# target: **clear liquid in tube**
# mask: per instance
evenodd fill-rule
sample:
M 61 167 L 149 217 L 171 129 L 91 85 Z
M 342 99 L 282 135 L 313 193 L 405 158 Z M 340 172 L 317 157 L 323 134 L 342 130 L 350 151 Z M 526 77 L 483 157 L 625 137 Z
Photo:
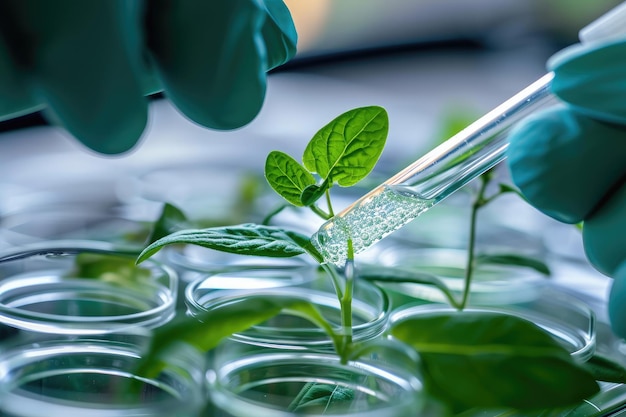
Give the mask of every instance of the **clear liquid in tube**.
M 347 245 L 348 237 L 352 238 L 354 254 L 360 253 L 393 232 L 405 225 L 436 204 L 441 199 L 424 199 L 407 187 L 385 185 L 378 192 L 358 201 L 353 208 L 337 215 L 324 224 L 312 238 L 312 243 L 322 255 L 325 261 L 343 267 L 347 258 Z

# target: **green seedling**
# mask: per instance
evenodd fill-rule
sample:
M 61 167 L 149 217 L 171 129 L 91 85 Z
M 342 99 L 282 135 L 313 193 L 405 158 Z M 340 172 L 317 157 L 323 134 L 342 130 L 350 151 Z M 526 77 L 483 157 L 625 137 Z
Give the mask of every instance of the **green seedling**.
M 266 157 L 265 176 L 271 187 L 290 204 L 311 210 L 323 219 L 331 218 L 334 214 L 330 190 L 335 185 L 346 187 L 353 186 L 368 175 L 374 167 L 384 148 L 388 131 L 388 115 L 382 107 L 370 106 L 351 110 L 339 116 L 318 131 L 307 145 L 300 163 L 290 156 L 280 151 L 273 151 Z M 193 244 L 221 251 L 245 255 L 276 257 L 289 257 L 307 254 L 320 264 L 327 272 L 333 284 L 340 303 L 341 317 L 341 329 L 331 329 L 330 335 L 338 353 L 344 361 L 348 360 L 352 348 L 351 333 L 344 330 L 352 328 L 351 308 L 354 280 L 350 272 L 354 269 L 349 265 L 342 276 L 335 267 L 326 263 L 310 241 L 310 236 L 278 227 L 248 223 L 238 225 L 200 229 L 185 229 L 167 235 L 155 241 L 140 254 L 138 261 L 143 261 L 165 246 L 173 244 Z M 183 222 L 180 212 L 169 206 L 168 211 L 178 223 Z M 167 220 L 159 219 L 158 226 L 168 224 Z M 318 204 L 322 198 L 325 202 L 325 208 Z M 308 317 L 312 321 L 319 324 L 318 318 Z M 350 248 L 351 240 L 345 243 Z M 352 253 L 349 262 L 354 262 Z
M 276 257 L 308 256 L 320 264 L 334 284 L 341 310 L 341 328 L 332 327 L 313 305 L 301 301 L 272 299 L 264 296 L 251 297 L 248 304 L 237 304 L 237 311 L 216 310 L 207 312 L 203 317 L 181 319 L 156 331 L 155 340 L 140 370 L 147 374 L 159 372 L 159 353 L 171 343 L 187 342 L 202 350 L 212 349 L 223 338 L 286 311 L 306 318 L 326 331 L 332 339 L 337 353 L 344 363 L 360 356 L 375 354 L 377 349 L 385 349 L 400 340 L 416 354 L 415 364 L 422 372 L 427 393 L 456 411 L 477 407 L 532 409 L 571 405 L 597 392 L 598 386 L 590 372 L 575 362 L 566 350 L 543 330 L 534 324 L 512 315 L 476 314 L 464 311 L 404 321 L 388 331 L 393 339 L 376 340 L 369 345 L 354 342 L 348 329 L 352 327 L 352 293 L 361 278 L 380 274 L 355 268 L 351 237 L 346 240 L 348 259 L 343 269 L 326 263 L 307 235 L 278 226 L 245 223 L 237 225 L 197 229 L 187 229 L 164 233 L 172 223 L 159 221 L 163 228 L 159 238 L 145 248 L 136 261 L 143 262 L 167 245 L 193 244 L 220 251 L 244 255 Z M 388 117 L 383 107 L 371 106 L 351 110 L 337 117 L 317 132 L 306 147 L 301 163 L 285 153 L 274 151 L 267 156 L 264 174 L 271 187 L 292 206 L 310 210 L 322 219 L 330 219 L 334 214 L 330 190 L 335 186 L 351 187 L 367 176 L 373 169 L 382 152 L 388 132 Z M 334 398 L 323 398 L 328 387 L 306 387 L 300 403 L 297 398 L 291 408 L 299 409 L 313 401 L 324 403 Z M 420 281 L 440 288 L 461 311 L 466 302 L 466 294 L 460 301 L 454 300 L 449 290 L 435 277 L 425 274 Z M 474 206 L 474 213 L 494 197 L 485 197 L 486 181 Z M 468 289 L 475 260 L 470 247 L 466 281 Z M 185 224 L 177 210 L 167 210 L 176 214 L 174 223 Z M 335 397 L 345 402 L 350 393 L 343 392 Z M 401 275 L 398 280 L 416 280 Z M 266 306 L 259 315 L 259 305 Z

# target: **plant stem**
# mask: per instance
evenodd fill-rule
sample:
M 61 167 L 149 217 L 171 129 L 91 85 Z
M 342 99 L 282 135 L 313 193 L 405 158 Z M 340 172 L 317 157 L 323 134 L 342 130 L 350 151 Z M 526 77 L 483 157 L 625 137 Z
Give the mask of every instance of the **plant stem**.
M 321 265 L 324 270 L 328 273 L 331 278 L 337 296 L 340 300 L 343 296 L 343 288 L 340 277 L 338 276 L 336 271 L 333 265 L 327 264 L 325 263 Z
M 342 322 L 345 344 L 347 347 L 352 343 L 352 302 L 355 278 L 354 255 L 353 244 L 352 239 L 348 239 L 348 246 L 346 266 L 344 271 L 346 280 L 344 294 L 340 301 L 342 317 Z
M 330 193 L 331 192 L 327 189 L 325 193 L 326 200 L 329 213 L 329 218 L 334 217 L 334 212 L 331 201 Z
M 464 279 L 464 286 L 462 298 L 457 308 L 461 311 L 466 307 L 469 297 L 471 286 L 471 282 L 473 274 L 475 253 L 477 217 L 478 211 L 486 202 L 485 197 L 486 189 L 491 177 L 490 175 L 483 175 L 480 177 L 481 183 L 479 190 L 471 207 L 470 226 L 468 246 L 468 253 Z
M 352 238 L 347 240 L 347 259 L 344 271 L 345 282 L 343 286 L 340 279 L 334 266 L 327 264 L 322 264 L 323 269 L 327 271 L 332 279 L 338 299 L 340 307 L 341 335 L 342 341 L 341 345 L 337 347 L 338 352 L 342 363 L 346 363 L 348 359 L 350 348 L 352 344 L 352 302 L 355 278 L 354 253 Z
M 345 364 L 347 361 L 348 356 L 352 343 L 352 307 L 351 309 L 353 279 L 350 279 L 346 284 L 346 291 L 343 298 L 340 301 L 342 329 L 341 334 L 343 340 L 342 347 L 342 352 L 338 353 L 340 354 L 341 362 Z
M 309 206 L 313 212 L 323 219 L 326 220 L 330 219 L 333 216 L 325 212 L 317 206 L 316 205 L 312 205 L 310 206 Z
M 283 204 L 276 208 L 266 215 L 261 224 L 264 225 L 269 225 L 273 218 L 274 217 L 291 205 L 288 204 Z

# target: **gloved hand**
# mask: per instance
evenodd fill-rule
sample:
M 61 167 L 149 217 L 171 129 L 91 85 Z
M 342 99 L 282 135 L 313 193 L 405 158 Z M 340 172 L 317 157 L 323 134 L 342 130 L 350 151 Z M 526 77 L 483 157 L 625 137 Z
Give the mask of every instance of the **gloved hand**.
M 555 75 L 550 89 L 566 104 L 529 117 L 518 124 L 511 132 L 508 153 L 509 167 L 513 180 L 532 205 L 556 219 L 568 223 L 583 222 L 583 241 L 587 257 L 598 270 L 614 279 L 609 299 L 609 316 L 614 333 L 626 339 L 626 41 L 611 41 L 603 44 L 575 45 L 555 54 L 547 63 Z
M 185 116 L 202 126 L 222 130 L 238 128 L 251 121 L 260 112 L 266 89 L 266 72 L 290 59 L 295 54 L 297 35 L 288 9 L 281 0 L 5 0 L 0 3 L 0 121 L 43 109 L 48 117 L 64 127 L 86 146 L 100 153 L 117 154 L 132 148 L 141 136 L 147 121 L 147 94 L 162 91 Z

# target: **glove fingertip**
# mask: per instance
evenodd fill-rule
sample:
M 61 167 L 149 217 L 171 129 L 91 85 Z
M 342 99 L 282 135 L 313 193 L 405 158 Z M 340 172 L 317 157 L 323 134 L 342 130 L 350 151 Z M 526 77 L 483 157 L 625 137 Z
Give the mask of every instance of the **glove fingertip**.
M 166 96 L 182 114 L 190 120 L 204 127 L 220 130 L 230 130 L 242 127 L 250 122 L 259 114 L 265 98 L 267 61 L 266 48 L 261 33 L 266 16 L 259 0 L 234 0 L 226 2 L 174 2 L 165 7 L 154 7 L 148 19 L 149 27 L 153 28 L 149 44 L 150 50 Z
M 626 86 L 623 80 L 626 66 L 622 58 L 626 52 L 626 42 L 612 40 L 604 43 L 582 44 L 573 45 L 555 54 L 548 62 L 548 67 L 555 75 L 551 85 L 551 91 L 562 100 L 576 107 L 578 112 L 585 114 L 589 117 L 611 123 L 626 124 L 626 107 L 622 98 L 626 92 Z
M 621 338 L 626 339 L 626 262 L 625 260 L 616 271 L 609 295 L 608 304 L 608 314 L 611 327 L 614 333 Z
M 263 0 L 268 16 L 263 24 L 262 33 L 266 45 L 268 57 L 267 70 L 273 69 L 285 63 L 295 56 L 297 49 L 297 43 L 298 35 L 290 11 L 282 0 Z
M 565 130 L 562 123 L 562 115 L 558 112 L 551 109 L 534 117 L 530 117 L 514 127 L 509 136 L 510 145 L 507 151 L 508 165 L 512 180 L 529 202 L 536 208 L 552 218 L 565 223 L 577 223 L 583 219 L 587 209 L 570 203 L 567 188 L 563 186 L 563 179 L 561 174 L 563 166 L 563 156 L 559 156 L 558 148 L 563 145 L 554 139 L 562 137 Z M 552 157 L 556 154 L 557 158 Z
M 586 255 L 595 268 L 611 277 L 626 257 L 626 218 L 624 214 L 626 207 L 626 185 L 622 184 L 619 188 L 613 191 L 598 209 L 590 217 L 585 220 L 583 228 L 583 238 Z
M 508 151 L 510 173 L 514 182 L 532 205 L 549 216 L 566 223 L 578 223 L 591 215 L 626 173 L 623 162 L 626 157 L 626 143 L 623 139 L 624 131 L 617 127 L 598 122 L 578 113 L 570 107 L 550 109 L 529 117 L 515 127 L 509 136 L 510 144 Z
M 48 119 L 64 128 L 71 135 L 90 150 L 98 154 L 105 155 L 119 155 L 127 152 L 134 148 L 139 141 L 145 129 L 147 122 L 147 111 L 138 110 L 131 116 L 116 120 L 105 127 L 102 125 L 96 127 L 85 125 L 72 119 L 66 120 L 51 112 L 47 108 L 46 113 Z
M 138 118 L 133 124 L 121 126 L 115 131 L 108 134 L 103 137 L 96 137 L 94 141 L 93 138 L 90 143 L 90 149 L 100 154 L 107 155 L 118 155 L 126 153 L 132 150 L 138 143 L 144 131 L 147 120 L 145 119 L 142 120 Z

